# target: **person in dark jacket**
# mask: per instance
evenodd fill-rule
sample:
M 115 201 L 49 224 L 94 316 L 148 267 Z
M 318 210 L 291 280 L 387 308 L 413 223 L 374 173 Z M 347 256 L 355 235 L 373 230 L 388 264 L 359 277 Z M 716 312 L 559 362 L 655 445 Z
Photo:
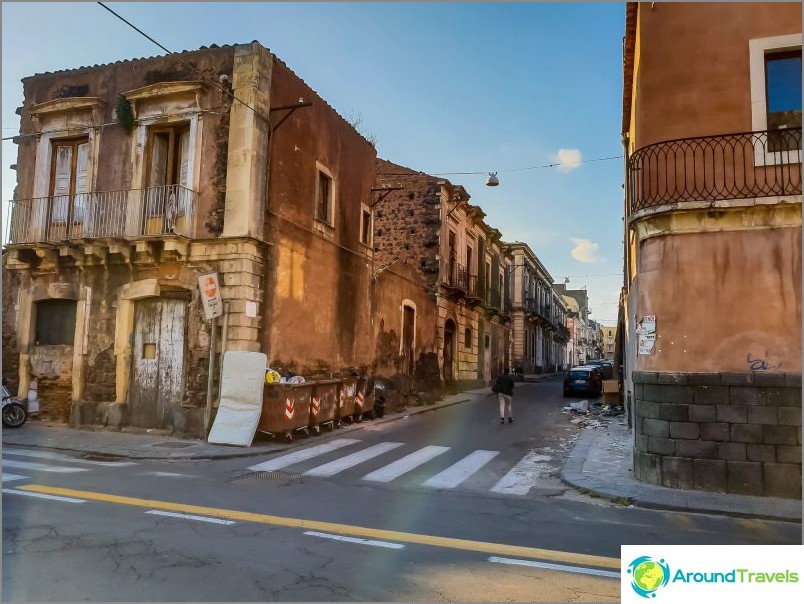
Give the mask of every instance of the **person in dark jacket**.
M 500 424 L 505 424 L 505 409 L 507 405 L 508 424 L 513 423 L 512 412 L 512 402 L 514 387 L 514 380 L 507 367 L 502 374 L 498 376 L 494 385 L 491 390 L 498 395 L 500 407 Z

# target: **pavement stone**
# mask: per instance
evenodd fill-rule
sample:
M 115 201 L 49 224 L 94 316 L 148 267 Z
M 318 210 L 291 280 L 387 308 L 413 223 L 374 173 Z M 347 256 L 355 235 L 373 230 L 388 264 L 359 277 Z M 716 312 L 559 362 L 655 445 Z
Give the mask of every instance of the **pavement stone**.
M 594 428 L 588 428 L 581 433 L 561 472 L 561 478 L 564 483 L 585 493 L 604 498 L 614 502 L 637 507 L 724 515 L 740 517 L 797 522 L 802 521 L 802 504 L 799 500 L 720 493 L 714 493 L 694 490 L 669 488 L 638 481 L 633 475 L 632 434 L 623 417 L 614 417 L 607 424 Z

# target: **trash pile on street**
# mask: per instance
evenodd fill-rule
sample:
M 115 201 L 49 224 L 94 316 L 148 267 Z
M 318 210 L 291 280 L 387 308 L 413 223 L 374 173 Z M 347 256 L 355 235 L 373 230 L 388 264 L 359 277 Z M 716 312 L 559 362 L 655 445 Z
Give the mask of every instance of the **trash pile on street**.
M 570 423 L 584 428 L 589 427 L 595 428 L 605 424 L 606 420 L 601 421 L 601 418 L 615 417 L 624 415 L 624 407 L 621 405 L 614 405 L 606 403 L 596 402 L 591 403 L 587 400 L 583 400 L 578 402 L 573 402 L 563 407 L 562 412 L 563 414 L 572 416 Z

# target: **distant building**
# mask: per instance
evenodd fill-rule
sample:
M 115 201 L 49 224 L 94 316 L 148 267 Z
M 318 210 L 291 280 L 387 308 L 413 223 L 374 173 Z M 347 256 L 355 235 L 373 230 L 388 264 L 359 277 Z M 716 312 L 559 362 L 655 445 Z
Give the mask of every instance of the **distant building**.
M 615 351 L 616 327 L 609 327 L 601 326 L 602 335 L 603 357 L 608 360 L 613 360 Z
M 623 336 L 626 400 L 630 402 L 635 433 L 634 473 L 638 479 L 670 487 L 801 499 L 802 237 L 801 137 L 802 99 L 802 3 L 628 3 L 626 9 L 622 133 L 626 159 L 625 188 L 625 291 L 619 331 Z

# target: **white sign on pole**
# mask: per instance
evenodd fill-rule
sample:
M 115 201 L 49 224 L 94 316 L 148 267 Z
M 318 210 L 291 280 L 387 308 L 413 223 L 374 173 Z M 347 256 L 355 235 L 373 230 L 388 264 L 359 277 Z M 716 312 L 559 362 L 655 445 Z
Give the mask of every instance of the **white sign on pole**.
M 223 314 L 223 307 L 217 273 L 211 273 L 200 275 L 198 279 L 202 303 L 206 320 L 211 320 L 220 316 Z
M 642 318 L 637 325 L 636 331 L 638 338 L 638 354 L 643 355 L 651 354 L 655 345 L 656 335 L 656 319 L 655 315 L 650 315 Z

